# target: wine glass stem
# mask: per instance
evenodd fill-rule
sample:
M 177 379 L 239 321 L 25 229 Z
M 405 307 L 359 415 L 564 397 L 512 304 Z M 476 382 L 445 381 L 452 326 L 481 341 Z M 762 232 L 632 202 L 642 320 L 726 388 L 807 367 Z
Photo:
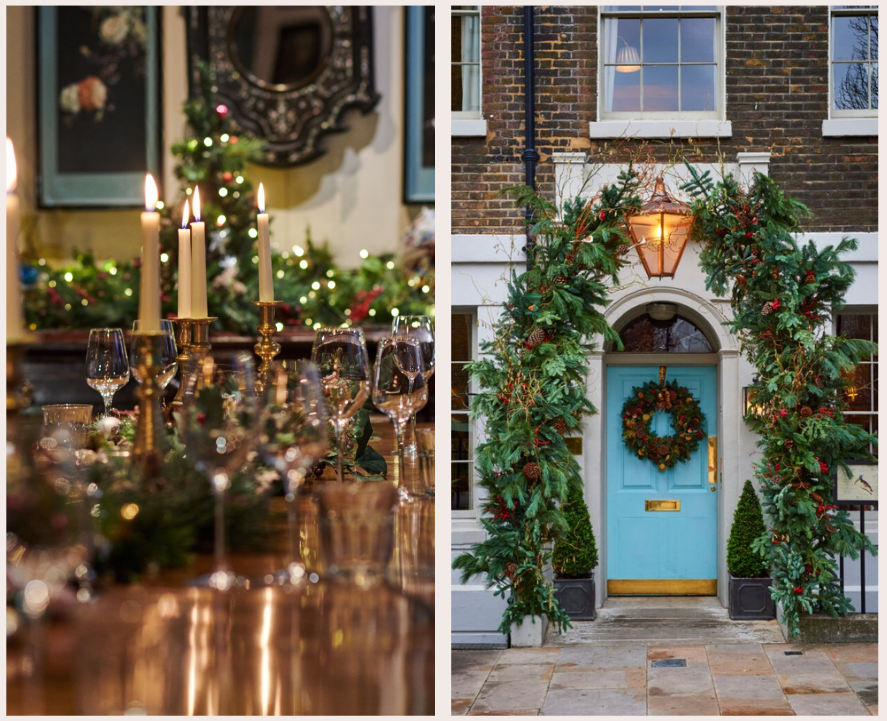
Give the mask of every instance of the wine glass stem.
M 404 448 L 404 433 L 406 425 L 406 421 L 395 421 L 394 425 L 398 463 L 399 482 L 398 485 L 401 488 L 406 488 L 406 474 Z
M 286 481 L 287 516 L 289 535 L 289 557 L 287 567 L 289 569 L 296 563 L 300 557 L 298 541 L 299 537 L 298 516 L 298 503 L 299 483 L 294 483 L 287 478 Z
M 224 502 L 225 488 L 220 488 L 219 477 L 219 473 L 214 479 L 213 488 L 215 512 L 214 541 L 214 572 L 224 571 L 227 567 L 225 543 L 225 525 Z
M 104 414 L 105 416 L 109 415 L 113 399 L 114 393 L 110 394 L 102 394 L 104 405 Z
M 335 423 L 337 448 L 337 477 L 340 483 L 344 481 L 343 470 L 343 439 L 344 423 L 341 419 L 337 419 Z

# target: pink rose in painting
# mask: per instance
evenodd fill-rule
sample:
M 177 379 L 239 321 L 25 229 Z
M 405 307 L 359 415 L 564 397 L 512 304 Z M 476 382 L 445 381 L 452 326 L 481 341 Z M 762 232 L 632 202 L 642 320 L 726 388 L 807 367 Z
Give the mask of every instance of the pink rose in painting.
M 97 77 L 93 76 L 89 76 L 78 84 L 78 99 L 80 108 L 89 112 L 99 111 L 104 108 L 107 98 L 107 89 L 104 83 Z

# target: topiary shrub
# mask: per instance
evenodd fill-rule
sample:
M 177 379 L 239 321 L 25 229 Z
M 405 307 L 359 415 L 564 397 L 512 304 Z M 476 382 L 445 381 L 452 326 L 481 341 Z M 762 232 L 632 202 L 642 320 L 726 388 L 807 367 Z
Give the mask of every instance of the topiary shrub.
M 763 558 L 752 549 L 752 543 L 767 532 L 764 522 L 760 503 L 750 480 L 746 480 L 737 506 L 735 511 L 727 546 L 727 564 L 729 572 L 736 578 L 758 578 L 770 576 L 769 570 Z
M 554 546 L 552 558 L 552 566 L 558 578 L 587 578 L 598 563 L 598 552 L 588 509 L 581 488 L 570 489 L 567 500 L 562 509 L 568 530 L 558 536 Z

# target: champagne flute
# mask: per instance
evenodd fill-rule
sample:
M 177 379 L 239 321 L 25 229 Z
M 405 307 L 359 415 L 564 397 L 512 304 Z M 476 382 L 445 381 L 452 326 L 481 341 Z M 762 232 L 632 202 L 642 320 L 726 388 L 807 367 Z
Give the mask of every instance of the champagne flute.
M 408 337 L 417 340 L 422 353 L 425 366 L 424 377 L 427 386 L 434 372 L 435 358 L 435 347 L 433 326 L 431 318 L 427 316 L 415 316 L 408 315 L 395 317 L 392 324 L 392 337 Z M 405 447 L 405 452 L 411 456 L 415 456 L 417 452 L 416 437 L 416 419 L 414 415 L 412 420 L 413 442 Z
M 323 390 L 335 429 L 337 446 L 337 473 L 339 482 L 343 482 L 343 437 L 348 420 L 357 413 L 369 397 L 371 384 L 367 349 L 363 330 L 351 328 L 328 328 L 318 329 L 312 351 L 312 360 L 319 368 Z
M 223 591 L 230 588 L 235 578 L 227 561 L 224 516 L 224 503 L 231 476 L 243 466 L 260 430 L 259 405 L 255 390 L 255 368 L 251 355 L 242 352 L 220 362 L 209 354 L 197 365 L 196 372 L 188 375 L 183 412 L 179 417 L 180 429 L 189 453 L 194 455 L 196 469 L 208 475 L 213 490 L 215 510 L 214 562 L 208 581 L 209 586 Z
M 424 361 L 419 343 L 415 339 L 402 337 L 389 337 L 383 339 L 379 345 L 374 375 L 373 394 L 373 402 L 380 411 L 387 415 L 394 425 L 396 441 L 396 448 L 399 464 L 400 486 L 403 491 L 407 490 L 407 478 L 404 460 L 404 432 L 408 420 L 427 403 L 428 393 L 424 372 Z
M 156 374 L 157 383 L 160 390 L 164 390 L 175 375 L 177 370 L 176 358 L 177 354 L 173 324 L 170 320 L 162 319 L 161 324 L 161 331 L 163 335 L 159 367 Z M 139 368 L 142 360 L 141 355 L 144 346 L 138 342 L 138 335 L 133 335 L 130 348 L 131 370 L 133 378 L 140 384 L 145 380 L 141 375 Z M 137 333 L 141 323 L 137 319 L 133 324 L 133 331 Z
M 86 361 L 86 375 L 88 385 L 100 393 L 104 402 L 104 414 L 108 415 L 114 394 L 129 381 L 130 371 L 122 329 L 116 328 L 98 328 L 90 330 Z
M 328 416 L 317 365 L 308 361 L 274 362 L 269 367 L 265 386 L 267 411 L 261 443 L 261 453 L 279 473 L 283 483 L 288 512 L 289 546 L 289 557 L 284 577 L 292 584 L 298 584 L 305 575 L 305 567 L 300 561 L 298 513 L 298 491 L 312 465 L 327 452 L 329 443 Z

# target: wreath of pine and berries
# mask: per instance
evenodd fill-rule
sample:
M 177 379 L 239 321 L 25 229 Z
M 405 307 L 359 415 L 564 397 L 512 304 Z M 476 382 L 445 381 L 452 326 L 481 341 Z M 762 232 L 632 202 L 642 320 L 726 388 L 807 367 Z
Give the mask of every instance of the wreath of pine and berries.
M 662 472 L 679 462 L 686 462 L 697 448 L 704 435 L 704 414 L 688 389 L 679 385 L 674 381 L 660 385 L 653 380 L 632 389 L 632 393 L 625 403 L 622 410 L 624 443 L 641 459 L 651 460 Z M 674 435 L 661 437 L 651 430 L 652 417 L 660 410 L 670 414 Z

